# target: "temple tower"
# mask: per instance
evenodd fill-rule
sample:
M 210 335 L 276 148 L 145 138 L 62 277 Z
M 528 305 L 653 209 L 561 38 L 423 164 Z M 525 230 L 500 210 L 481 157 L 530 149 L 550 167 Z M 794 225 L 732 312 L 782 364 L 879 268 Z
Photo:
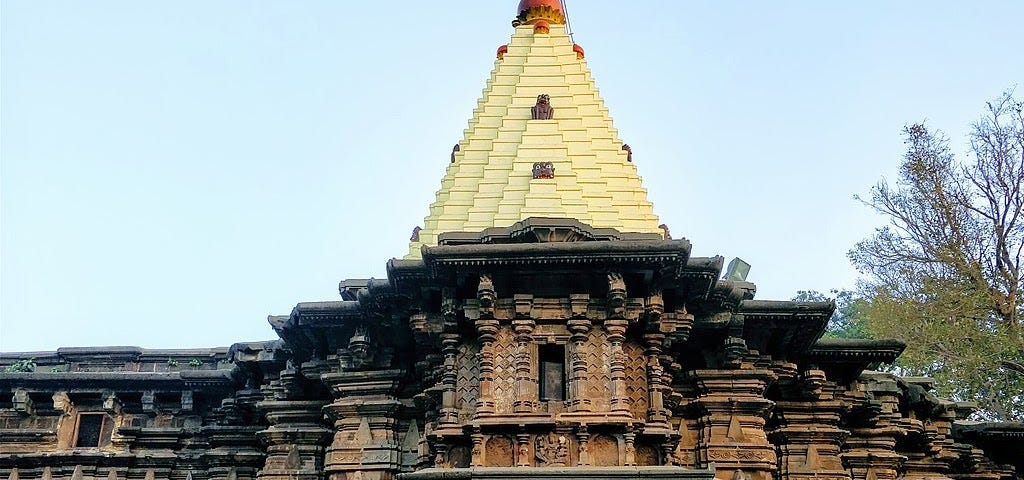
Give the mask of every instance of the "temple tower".
M 492 227 L 506 227 L 531 217 L 571 218 L 595 228 L 613 228 L 621 232 L 663 234 L 631 157 L 631 150 L 619 137 L 586 63 L 583 47 L 573 43 L 567 31 L 565 15 L 558 0 L 523 0 L 519 5 L 511 42 L 498 48 L 494 68 L 463 137 L 453 151 L 452 159 L 421 231 L 411 243 L 408 258 L 420 258 L 422 246 L 439 245 L 439 236 L 446 232 L 479 232 Z

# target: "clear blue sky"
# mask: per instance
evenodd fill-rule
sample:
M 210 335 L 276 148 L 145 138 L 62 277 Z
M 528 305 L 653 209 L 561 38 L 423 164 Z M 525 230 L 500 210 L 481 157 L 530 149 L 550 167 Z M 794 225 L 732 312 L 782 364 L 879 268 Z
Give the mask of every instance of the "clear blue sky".
M 44 350 L 73 345 L 215 346 L 274 337 L 265 315 L 288 313 L 296 302 L 337 299 L 338 280 L 384 276 L 387 259 L 405 254 L 410 230 L 421 222 L 492 67 L 496 47 L 508 41 L 517 0 L 394 1 L 390 2 L 206 0 L 148 1 L 0 0 L 0 201 L 0 351 Z M 963 134 L 989 98 L 1024 80 L 1020 25 L 1024 1 L 731 2 L 569 0 L 571 22 L 622 138 L 631 145 L 657 212 L 676 236 L 692 240 L 695 255 L 740 256 L 751 263 L 761 299 L 789 299 L 797 290 L 853 287 L 856 277 L 844 254 L 883 221 L 851 198 L 894 173 L 902 152 L 901 126 L 921 119 L 946 131 L 958 153 L 967 149 Z

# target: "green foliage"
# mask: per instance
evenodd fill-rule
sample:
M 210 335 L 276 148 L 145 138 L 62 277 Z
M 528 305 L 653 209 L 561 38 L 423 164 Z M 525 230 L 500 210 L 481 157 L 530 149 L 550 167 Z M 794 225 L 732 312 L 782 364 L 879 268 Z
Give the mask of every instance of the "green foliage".
M 830 291 L 832 298 L 818 291 L 812 290 L 808 291 L 799 291 L 792 300 L 803 302 L 822 302 L 832 300 L 836 302 L 837 308 L 829 322 L 824 336 L 830 338 L 867 339 L 871 338 L 865 328 L 863 322 L 859 321 L 860 312 L 864 304 L 864 300 L 855 296 L 854 292 L 847 290 L 834 290 Z
M 876 338 L 897 338 L 907 343 L 908 348 L 897 364 L 906 374 L 934 376 L 940 393 L 958 400 L 976 401 L 983 409 L 980 416 L 990 419 L 1007 420 L 1024 417 L 1024 340 L 1020 317 L 1024 310 L 1021 299 L 1024 286 L 1022 255 L 1024 248 L 1024 118 L 1022 105 L 1009 91 L 990 103 L 983 117 L 971 126 L 969 160 L 958 161 L 944 136 L 919 123 L 904 128 L 907 148 L 895 186 L 882 182 L 872 189 L 870 198 L 862 201 L 889 219 L 889 224 L 855 246 L 849 257 L 864 275 L 854 317 L 865 333 Z
M 3 371 L 6 373 L 33 373 L 37 365 L 34 357 L 28 359 L 21 359 L 5 367 Z
M 173 358 L 168 358 L 167 363 L 166 361 L 167 366 L 172 368 L 174 367 L 178 367 L 179 365 L 179 361 Z
M 189 361 L 189 366 L 193 369 L 197 369 L 203 366 L 203 362 L 200 359 L 194 358 Z

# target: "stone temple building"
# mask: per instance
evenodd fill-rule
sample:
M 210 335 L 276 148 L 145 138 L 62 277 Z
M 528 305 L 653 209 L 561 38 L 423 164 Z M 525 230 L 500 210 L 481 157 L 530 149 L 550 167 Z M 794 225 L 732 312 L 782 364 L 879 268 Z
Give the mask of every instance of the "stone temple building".
M 498 47 L 494 69 L 421 228 L 415 229 L 407 256 L 389 261 L 387 279 L 341 281 L 338 300 L 297 304 L 289 315 L 268 318 L 278 339 L 211 349 L 72 348 L 0 355 L 0 427 L 0 479 L 21 480 L 446 480 L 542 478 L 783 480 L 1020 479 L 1024 466 L 1024 425 L 965 423 L 973 407 L 935 397 L 928 379 L 900 377 L 872 370 L 895 359 L 905 347 L 900 342 L 821 339 L 835 304 L 758 300 L 740 268 L 725 273 L 723 257 L 692 257 L 690 242 L 671 237 L 654 212 L 634 166 L 631 149 L 621 141 L 587 67 L 584 50 L 567 35 L 564 11 L 558 0 L 522 0 L 509 44 Z

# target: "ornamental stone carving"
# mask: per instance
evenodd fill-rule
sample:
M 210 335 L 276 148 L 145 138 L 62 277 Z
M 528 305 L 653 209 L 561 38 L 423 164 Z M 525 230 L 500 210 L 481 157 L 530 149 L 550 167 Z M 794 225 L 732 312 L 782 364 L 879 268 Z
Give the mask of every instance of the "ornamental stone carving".
M 553 118 L 554 113 L 554 109 L 551 105 L 550 100 L 550 96 L 547 94 L 542 94 L 538 96 L 536 104 L 531 110 L 533 120 L 549 120 Z

